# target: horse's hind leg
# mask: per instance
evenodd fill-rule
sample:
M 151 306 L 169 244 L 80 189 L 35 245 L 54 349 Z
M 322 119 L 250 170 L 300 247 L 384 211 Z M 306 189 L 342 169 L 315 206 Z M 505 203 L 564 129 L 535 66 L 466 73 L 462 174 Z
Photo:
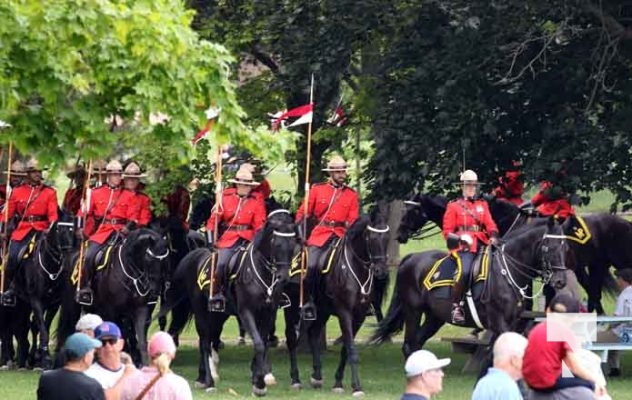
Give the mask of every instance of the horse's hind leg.
M 438 331 L 445 323 L 444 321 L 438 318 L 433 315 L 428 311 L 425 315 L 424 321 L 417 333 L 417 337 L 416 342 L 418 343 L 419 349 L 423 347 L 427 341 L 429 339 L 435 335 Z
M 299 371 L 297 362 L 298 330 L 299 319 L 300 317 L 298 306 L 293 304 L 284 310 L 286 343 L 289 354 L 290 362 L 290 369 L 291 387 L 295 389 L 301 389 L 301 384 L 299 376 Z

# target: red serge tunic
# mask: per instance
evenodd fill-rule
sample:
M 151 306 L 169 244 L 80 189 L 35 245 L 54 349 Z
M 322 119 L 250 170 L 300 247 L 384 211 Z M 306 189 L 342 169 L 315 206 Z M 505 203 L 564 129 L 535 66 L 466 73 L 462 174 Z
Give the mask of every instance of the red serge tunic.
M 95 223 L 99 225 L 95 232 L 91 234 L 89 239 L 97 243 L 102 244 L 106 242 L 111 233 L 121 230 L 128 222 L 132 221 L 138 223 L 139 213 L 138 203 L 133 193 L 120 187 L 116 188 L 112 188 L 104 184 L 98 188 L 93 190 L 90 196 L 90 202 L 87 213 L 80 209 L 79 217 L 94 218 Z
M 462 199 L 449 202 L 443 220 L 443 235 L 446 240 L 450 233 L 456 233 L 457 235 L 468 234 L 472 237 L 473 242 L 469 249 L 472 252 L 476 252 L 478 240 L 487 245 L 493 232 L 498 233 L 498 228 L 493 220 L 486 201 L 478 199 L 473 201 Z
M 536 208 L 539 213 L 544 216 L 551 216 L 555 215 L 564 218 L 574 214 L 574 211 L 567 197 L 566 193 L 563 192 L 561 188 L 554 186 L 550 181 L 543 181 L 540 186 L 540 190 L 531 200 L 532 205 Z M 552 193 L 558 191 L 558 196 Z
M 68 190 L 65 194 L 64 199 L 62 205 L 62 210 L 73 215 L 77 215 L 78 214 L 82 199 L 82 188 L 76 187 Z
M 17 214 L 19 217 L 19 222 L 16 228 L 11 235 L 11 240 L 19 241 L 25 238 L 29 234 L 31 230 L 43 231 L 49 228 L 50 224 L 58 220 L 56 191 L 51 187 L 41 184 L 37 186 L 33 186 L 24 184 L 13 189 L 12 193 L 9 199 L 7 210 L 9 220 Z
M 264 226 L 266 219 L 266 215 L 265 204 L 260 196 L 251 194 L 244 197 L 238 196 L 236 188 L 228 188 L 223 191 L 219 212 L 211 212 L 211 215 L 207 222 L 206 227 L 208 231 L 214 231 L 216 218 L 219 218 L 218 223 L 223 223 L 227 228 L 217 242 L 217 248 L 230 248 L 241 238 L 249 241 L 253 240 L 256 232 Z
M 307 246 L 313 246 L 322 247 L 329 238 L 334 234 L 340 238 L 344 235 L 348 227 L 352 225 L 359 217 L 359 202 L 357 193 L 352 189 L 347 186 L 336 187 L 330 183 L 321 183 L 313 186 L 310 190 L 308 202 L 308 216 L 312 215 L 319 221 L 312 231 L 307 241 Z M 297 211 L 296 220 L 299 224 L 304 216 L 304 203 L 302 203 Z
M 177 186 L 174 191 L 170 193 L 163 197 L 161 201 L 166 205 L 168 211 L 168 215 L 175 216 L 185 225 L 189 211 L 190 205 L 190 195 L 187 189 L 182 186 Z
M 138 210 L 139 213 L 138 218 L 138 224 L 140 227 L 144 227 L 148 226 L 151 221 L 152 217 L 151 210 L 151 200 L 147 194 L 140 192 L 132 192 L 134 196 Z

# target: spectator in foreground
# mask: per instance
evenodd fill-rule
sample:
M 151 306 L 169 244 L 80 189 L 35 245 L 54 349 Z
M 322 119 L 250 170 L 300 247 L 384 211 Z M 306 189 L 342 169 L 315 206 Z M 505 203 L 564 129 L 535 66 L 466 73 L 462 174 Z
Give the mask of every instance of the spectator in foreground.
M 620 292 L 617 298 L 614 316 L 632 316 L 632 269 L 620 269 L 615 271 Z M 604 343 L 619 343 L 625 331 L 632 332 L 631 327 L 627 324 L 619 324 L 601 332 L 597 332 L 597 342 Z M 607 362 L 609 369 L 609 377 L 621 376 L 620 357 L 620 352 L 612 350 L 608 352 Z
M 99 325 L 103 322 L 101 318 L 97 315 L 88 313 L 83 315 L 77 322 L 75 326 L 75 331 L 84 333 L 91 338 L 95 337 L 94 331 L 98 325 Z M 55 369 L 64 367 L 66 361 L 65 356 L 64 348 L 62 347 L 57 353 L 54 360 L 53 367 Z
M 430 400 L 432 396 L 442 391 L 442 382 L 444 374 L 442 368 L 450 364 L 451 360 L 449 358 L 439 359 L 431 352 L 426 350 L 418 350 L 410 355 L 406 361 L 405 365 L 405 369 L 407 380 L 406 392 L 402 395 L 401 400 Z
M 535 326 L 529 334 L 527 346 L 523 360 L 522 372 L 525 381 L 532 390 L 529 399 L 534 400 L 561 400 L 565 399 L 580 400 L 591 400 L 596 396 L 602 396 L 606 393 L 603 385 L 597 383 L 597 377 L 583 366 L 576 352 L 582 349 L 576 334 L 565 324 L 560 322 L 559 318 L 553 319 L 551 313 L 579 313 L 579 302 L 567 293 L 560 293 L 552 299 L 547 310 L 547 319 Z M 562 362 L 566 365 L 572 376 L 563 376 Z M 548 340 L 547 335 L 553 333 L 558 339 Z
M 69 336 L 64 345 L 65 359 L 65 364 L 62 368 L 44 372 L 40 377 L 37 392 L 37 396 L 38 400 L 101 400 L 105 399 L 104 391 L 96 380 L 85 375 L 84 372 L 89 368 L 93 361 L 94 357 L 94 349 L 101 347 L 101 342 L 91 338 L 87 335 L 83 333 L 75 333 Z
M 489 369 L 486 375 L 478 382 L 472 395 L 472 400 L 522 400 L 523 398 L 517 383 L 522 377 L 522 363 L 527 343 L 527 339 L 518 333 L 512 332 L 507 332 L 500 335 L 494 344 L 493 349 L 493 367 Z
M 121 391 L 121 400 L 133 400 L 139 398 L 146 400 L 192 400 L 192 394 L 188 383 L 185 379 L 171 371 L 169 367 L 176 354 L 176 347 L 171 336 L 164 332 L 156 332 L 151 338 L 148 345 L 148 354 L 151 360 L 150 366 L 144 367 L 140 370 L 136 370 L 126 381 Z
M 120 328 L 114 322 L 105 321 L 95 329 L 95 335 L 102 345 L 96 352 L 96 362 L 85 372 L 87 376 L 94 378 L 101 386 L 105 393 L 106 399 L 119 399 L 121 387 L 126 378 L 132 373 L 135 368 L 132 364 L 124 365 L 121 360 L 122 351 L 124 344 Z

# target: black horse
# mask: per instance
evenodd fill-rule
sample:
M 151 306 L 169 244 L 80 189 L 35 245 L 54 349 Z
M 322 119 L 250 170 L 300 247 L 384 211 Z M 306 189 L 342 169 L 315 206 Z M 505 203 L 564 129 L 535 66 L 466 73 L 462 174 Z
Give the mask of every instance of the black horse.
M 484 282 L 478 284 L 481 290 L 472 289 L 477 313 L 469 312 L 466 326 L 489 329 L 492 333 L 492 343 L 499 334 L 512 330 L 520 330 L 521 321 L 520 316 L 527 298 L 528 283 L 539 276 L 545 284 L 551 284 L 558 288 L 564 287 L 566 283 L 566 259 L 569 255 L 567 242 L 560 226 L 551 218 L 548 224 L 535 228 L 524 228 L 503 244 L 497 248 L 493 255 L 487 278 Z M 443 251 L 427 251 L 406 256 L 399 266 L 394 292 L 387 315 L 371 339 L 376 342 L 382 342 L 403 328 L 405 329 L 403 352 L 406 356 L 419 349 L 446 323 L 451 321 L 451 301 L 448 287 L 427 290 L 422 283 L 436 262 L 448 255 Z M 423 324 L 419 327 L 421 316 L 425 316 Z
M 113 246 L 104 260 L 105 266 L 96 272 L 93 279 L 94 303 L 86 309 L 98 314 L 105 320 L 114 321 L 126 328 L 130 322 L 133 329 L 125 332 L 127 340 L 136 344 L 136 348 L 131 350 L 137 364 L 148 364 L 146 335 L 151 310 L 159 292 L 164 269 L 167 268 L 169 252 L 166 240 L 158 233 L 149 229 L 138 229 L 132 231 L 122 242 Z M 58 346 L 74 331 L 74 325 L 80 316 L 81 308 L 75 301 L 75 284 L 72 278 L 77 261 L 77 253 L 65 265 L 64 269 L 69 279 L 64 279 L 65 285 L 62 301 L 62 308 L 58 332 Z
M 289 269 L 297 244 L 295 224 L 290 213 L 285 210 L 278 210 L 269 214 L 266 224 L 255 236 L 254 240 L 242 251 L 236 254 L 230 264 L 232 280 L 228 293 L 229 299 L 229 306 L 225 313 L 212 312 L 208 311 L 208 282 L 205 283 L 212 252 L 206 248 L 197 249 L 188 254 L 180 263 L 174 276 L 174 293 L 182 293 L 186 298 L 170 298 L 161 311 L 161 316 L 181 302 L 188 303 L 186 308 L 192 312 L 199 339 L 199 350 L 200 354 L 199 373 L 196 385 L 211 390 L 215 387 L 215 379 L 210 360 L 215 360 L 223 324 L 231 313 L 237 313 L 245 328 L 252 338 L 255 352 L 251 366 L 253 394 L 263 396 L 266 392 L 266 380 L 274 377 L 265 375 L 270 371 L 267 358 L 268 336 L 273 326 L 276 312 L 283 294 L 283 289 L 289 277 Z M 298 375 L 296 360 L 296 339 L 287 338 L 292 363 L 291 376 Z M 169 333 L 176 334 L 184 327 L 187 319 L 175 316 Z
M 4 370 L 9 369 L 16 364 L 18 369 L 26 369 L 29 357 L 29 342 L 28 338 L 29 326 L 29 318 L 31 314 L 31 310 L 30 305 L 18 296 L 15 307 L 7 307 L 0 305 L 0 370 Z M 14 336 L 17 342 L 17 354 L 13 345 L 13 340 Z
M 39 235 L 31 254 L 27 258 L 22 260 L 15 276 L 15 284 L 18 297 L 30 306 L 26 317 L 22 316 L 18 318 L 27 320 L 31 309 L 33 314 L 33 341 L 31 354 L 32 358 L 31 365 L 35 367 L 50 368 L 52 363 L 49 352 L 49 332 L 51 324 L 60 306 L 62 285 L 61 281 L 63 256 L 65 252 L 72 248 L 74 242 L 73 223 L 63 216 L 60 220 L 53 223 L 47 232 Z
M 323 385 L 320 340 L 327 321 L 331 315 L 336 315 L 339 321 L 343 342 L 333 388 L 335 392 L 343 391 L 344 371 L 347 361 L 351 368 L 351 384 L 354 396 L 363 395 L 358 373 L 359 354 L 354 342 L 355 336 L 365 319 L 370 302 L 375 276 L 387 274 L 387 251 L 389 236 L 389 228 L 381 211 L 376 208 L 370 216 L 361 216 L 348 230 L 339 243 L 328 273 L 321 275 L 318 291 L 314 299 L 318 310 L 317 319 L 307 323 L 307 334 L 313 358 L 313 371 L 310 379 L 312 387 L 319 388 Z M 290 289 L 295 293 L 293 303 L 297 303 L 297 284 L 292 284 Z M 291 325 L 286 316 L 286 325 Z

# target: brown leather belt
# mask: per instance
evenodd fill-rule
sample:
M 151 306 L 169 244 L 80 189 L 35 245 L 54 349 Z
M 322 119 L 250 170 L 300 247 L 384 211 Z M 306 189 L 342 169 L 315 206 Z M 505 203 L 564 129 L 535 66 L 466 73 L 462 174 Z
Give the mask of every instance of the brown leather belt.
M 113 218 L 111 219 L 104 219 L 103 222 L 105 224 L 118 225 L 125 224 L 129 221 L 126 219 L 121 219 Z
M 24 217 L 23 220 L 27 222 L 34 222 L 47 221 L 49 217 L 45 216 L 27 216 L 29 217 Z
M 324 221 L 320 224 L 327 227 L 335 228 L 338 227 L 345 227 L 345 223 L 344 222 L 332 221 Z
M 232 225 L 227 228 L 228 230 L 241 231 L 250 230 L 252 229 L 251 225 L 241 224 L 235 224 L 233 225 Z
M 478 232 L 482 230 L 480 226 L 478 225 L 473 225 L 471 226 L 459 226 L 458 229 L 459 231 L 463 231 Z

